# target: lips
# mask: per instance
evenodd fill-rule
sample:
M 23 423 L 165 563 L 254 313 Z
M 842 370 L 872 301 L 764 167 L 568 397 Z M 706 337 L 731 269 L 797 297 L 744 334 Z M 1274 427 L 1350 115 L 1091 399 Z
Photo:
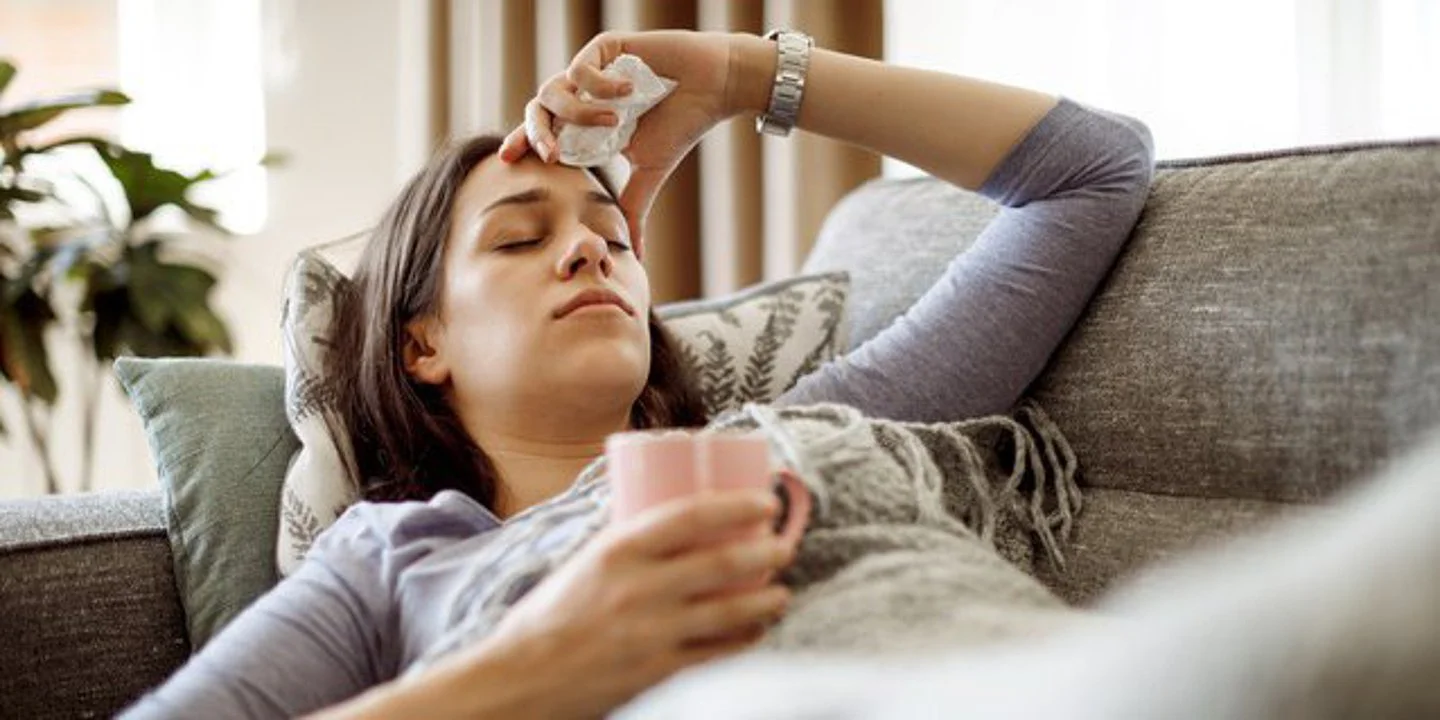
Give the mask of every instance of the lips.
M 579 292 L 553 313 L 553 317 L 557 319 L 562 318 L 579 309 L 586 306 L 607 304 L 617 306 L 628 315 L 634 316 L 635 312 L 632 306 L 616 293 L 607 289 L 593 288 Z

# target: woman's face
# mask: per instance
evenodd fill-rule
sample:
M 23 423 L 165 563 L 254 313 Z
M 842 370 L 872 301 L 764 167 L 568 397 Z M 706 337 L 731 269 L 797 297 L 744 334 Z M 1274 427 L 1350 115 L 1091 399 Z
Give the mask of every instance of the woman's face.
M 483 412 L 543 414 L 564 408 L 627 409 L 643 389 L 650 365 L 649 326 L 650 293 L 647 275 L 631 249 L 625 218 L 612 198 L 589 172 L 565 166 L 545 164 L 531 155 L 511 165 L 492 155 L 470 172 L 456 197 L 446 244 L 439 318 L 420 319 L 410 325 L 412 342 L 406 353 L 410 372 L 424 382 L 449 386 L 450 399 L 463 419 L 471 407 Z

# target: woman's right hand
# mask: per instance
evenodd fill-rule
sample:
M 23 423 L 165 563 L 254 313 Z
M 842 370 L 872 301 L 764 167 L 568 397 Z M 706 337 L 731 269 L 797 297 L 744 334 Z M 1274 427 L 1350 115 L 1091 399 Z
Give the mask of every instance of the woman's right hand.
M 596 36 L 577 53 L 566 70 L 544 81 L 536 95 L 525 107 L 525 122 L 507 137 L 499 157 L 514 163 L 532 149 L 545 162 L 558 161 L 557 138 L 559 124 L 612 125 L 618 120 L 607 107 L 582 99 L 582 91 L 600 99 L 622 97 L 630 91 L 624 81 L 603 72 L 620 54 L 634 54 L 661 76 L 678 81 L 673 93 L 640 119 L 624 155 L 630 162 L 630 176 L 617 201 L 629 222 L 630 237 L 638 255 L 643 258 L 645 219 L 664 182 L 710 127 L 738 114 L 761 110 L 767 100 L 773 72 L 774 44 L 757 37 L 734 33 L 664 30 L 635 33 L 607 32 Z
M 680 670 L 750 647 L 784 613 L 791 593 L 778 583 L 754 590 L 734 591 L 726 588 L 789 565 L 795 551 L 768 531 L 779 504 L 770 492 L 740 491 L 694 496 L 652 508 L 624 522 L 611 525 L 513 607 L 491 637 L 475 651 L 505 657 L 509 682 L 536 683 L 533 709 L 543 707 L 545 717 L 591 717 L 603 715 Z M 759 537 L 716 545 L 713 538 L 746 532 Z

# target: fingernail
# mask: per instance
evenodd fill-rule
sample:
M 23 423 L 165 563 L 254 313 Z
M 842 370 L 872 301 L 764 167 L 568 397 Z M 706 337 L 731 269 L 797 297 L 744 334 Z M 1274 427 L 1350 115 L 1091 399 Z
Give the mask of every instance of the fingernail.
M 625 81 L 618 84 L 617 91 L 621 94 L 629 94 L 633 89 L 633 85 L 630 81 Z
M 555 150 L 551 142 L 547 140 L 540 142 L 540 151 L 541 159 L 548 163 L 549 162 L 553 161 Z
M 605 113 L 601 115 L 602 122 L 611 126 L 618 125 L 620 121 L 617 114 L 611 113 Z

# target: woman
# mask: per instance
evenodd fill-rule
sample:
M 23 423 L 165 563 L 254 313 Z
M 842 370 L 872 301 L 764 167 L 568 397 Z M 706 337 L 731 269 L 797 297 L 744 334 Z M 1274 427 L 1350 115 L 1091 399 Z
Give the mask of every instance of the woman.
M 505 532 L 564 503 L 611 433 L 630 429 L 705 422 L 654 315 L 641 255 L 645 215 L 668 174 L 708 129 L 733 116 L 777 113 L 770 100 L 777 67 L 777 44 L 751 35 L 668 32 L 597 36 L 527 107 L 527 124 L 504 139 L 472 139 L 435 158 L 407 187 L 375 232 L 337 321 L 332 377 L 340 392 L 366 500 L 418 500 L 406 503 L 361 502 L 325 533 L 299 571 L 254 605 L 165 685 L 131 710 L 136 717 L 165 716 L 204 706 L 206 716 L 293 715 L 329 707 L 328 717 L 492 716 L 587 717 L 604 714 L 679 670 L 743 650 L 784 612 L 789 591 L 778 585 L 720 598 L 708 592 L 789 562 L 794 550 L 768 540 L 699 547 L 700 538 L 769 521 L 778 509 L 769 497 L 735 492 L 677 501 L 607 528 L 518 602 L 493 634 L 421 672 L 397 679 L 452 623 L 437 609 L 456 591 L 460 565 L 477 552 L 502 552 Z M 1007 206 L 907 316 L 864 347 L 799 382 L 779 403 L 843 402 L 874 415 L 909 420 L 953 419 L 1008 410 L 1066 334 L 1123 245 L 1147 195 L 1152 166 L 1150 140 L 1142 124 L 1048 95 L 962 77 L 894 67 L 817 48 L 810 55 L 797 126 L 895 157 Z M 599 69 L 626 52 L 679 83 L 677 91 L 643 118 L 627 152 L 633 175 L 617 194 L 589 173 L 556 164 L 555 123 L 612 124 L 615 117 L 578 94 L 612 98 L 629 90 Z

